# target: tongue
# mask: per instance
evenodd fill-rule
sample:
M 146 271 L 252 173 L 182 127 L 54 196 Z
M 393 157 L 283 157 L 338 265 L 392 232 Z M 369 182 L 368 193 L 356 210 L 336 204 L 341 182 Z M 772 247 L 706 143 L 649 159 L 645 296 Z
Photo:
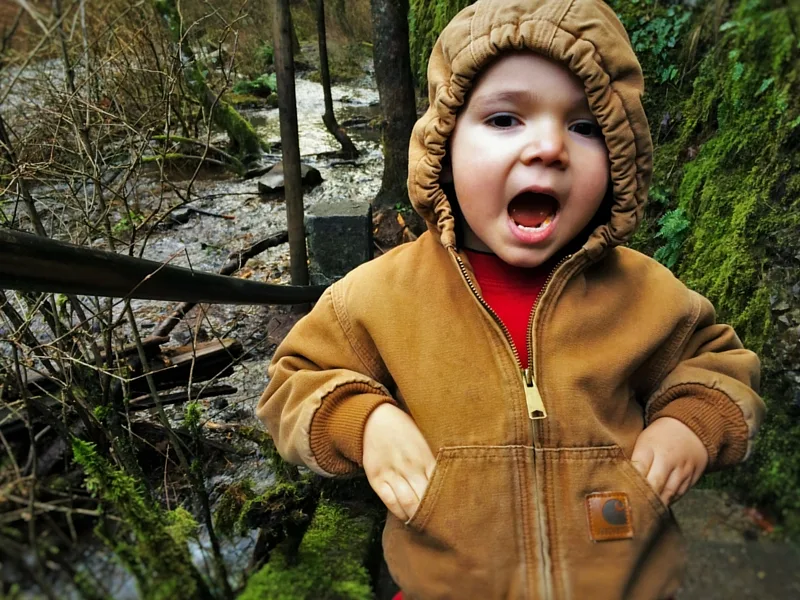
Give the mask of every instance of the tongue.
M 509 206 L 509 213 L 511 217 L 516 223 L 525 227 L 538 227 L 542 225 L 547 218 L 554 215 L 558 207 L 557 201 L 549 195 L 529 192 L 526 192 L 514 198 Z

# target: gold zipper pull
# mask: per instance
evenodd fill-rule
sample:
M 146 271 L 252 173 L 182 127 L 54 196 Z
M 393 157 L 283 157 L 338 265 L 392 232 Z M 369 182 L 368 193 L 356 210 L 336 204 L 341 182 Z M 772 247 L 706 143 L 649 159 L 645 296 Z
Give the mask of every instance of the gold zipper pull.
M 530 420 L 534 420 L 546 418 L 547 414 L 545 408 L 541 395 L 532 376 L 532 369 L 522 369 L 522 382 L 525 393 L 527 406 Z

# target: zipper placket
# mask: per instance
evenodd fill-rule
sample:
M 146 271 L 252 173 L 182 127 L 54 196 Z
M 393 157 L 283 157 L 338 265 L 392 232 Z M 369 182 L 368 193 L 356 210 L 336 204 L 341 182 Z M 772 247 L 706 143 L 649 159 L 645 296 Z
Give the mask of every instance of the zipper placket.
M 536 383 L 533 351 L 534 347 L 532 337 L 533 322 L 539 301 L 556 272 L 572 255 L 568 255 L 561 259 L 553 268 L 544 283 L 541 290 L 534 301 L 529 318 L 527 332 L 527 345 L 529 366 L 527 368 L 523 365 L 518 351 L 506 326 L 495 312 L 483 298 L 472 281 L 460 256 L 453 249 L 453 254 L 457 262 L 462 274 L 470 289 L 481 304 L 492 317 L 501 329 L 510 345 L 521 374 L 522 384 L 525 395 L 529 419 L 533 421 L 546 418 L 547 414 L 540 392 Z
M 522 364 L 519 353 L 507 328 L 499 317 L 478 292 L 477 288 L 471 279 L 462 260 L 455 250 L 451 248 L 461 272 L 471 291 L 500 327 L 510 345 L 521 373 L 523 387 L 525 394 L 531 433 L 531 438 L 534 448 L 538 446 L 536 422 L 547 417 L 546 411 L 535 377 L 535 368 L 533 336 L 533 323 L 540 299 L 544 294 L 549 284 L 560 267 L 571 258 L 572 254 L 563 257 L 550 272 L 533 304 L 529 318 L 527 332 L 527 344 L 529 367 L 525 368 Z M 542 560 L 541 571 L 545 582 L 543 587 L 549 599 L 552 589 L 552 576 L 550 562 L 545 545 L 545 535 L 541 535 L 539 541 L 539 552 Z M 542 506 L 541 487 L 539 485 L 534 450 L 533 483 L 536 504 Z M 539 532 L 546 532 L 546 518 L 545 511 L 537 510 Z

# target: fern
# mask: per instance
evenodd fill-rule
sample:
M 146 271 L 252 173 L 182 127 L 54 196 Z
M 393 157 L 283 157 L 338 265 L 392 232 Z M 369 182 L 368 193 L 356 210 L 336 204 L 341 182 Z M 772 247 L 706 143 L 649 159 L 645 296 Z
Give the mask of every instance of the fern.
M 656 237 L 664 241 L 664 245 L 659 248 L 654 254 L 654 258 L 672 270 L 677 264 L 680 257 L 681 249 L 689 231 L 690 223 L 683 209 L 679 208 L 668 212 L 659 220 L 659 224 L 660 228 Z

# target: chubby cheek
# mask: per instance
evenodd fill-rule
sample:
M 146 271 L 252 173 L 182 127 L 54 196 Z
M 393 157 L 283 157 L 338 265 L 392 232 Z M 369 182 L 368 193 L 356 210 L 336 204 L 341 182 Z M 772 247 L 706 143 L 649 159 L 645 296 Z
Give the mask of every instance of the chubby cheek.
M 488 215 L 492 214 L 498 210 L 498 205 L 504 204 L 502 200 L 504 193 L 502 177 L 496 175 L 501 171 L 501 167 L 495 163 L 488 157 L 483 156 L 479 152 L 467 160 L 462 160 L 453 166 L 454 185 L 459 202 L 465 215 L 469 213 Z
M 576 185 L 583 203 L 598 209 L 606 194 L 611 180 L 610 175 L 610 163 L 606 150 L 601 152 L 596 151 L 582 162 L 581 174 L 576 180 Z

